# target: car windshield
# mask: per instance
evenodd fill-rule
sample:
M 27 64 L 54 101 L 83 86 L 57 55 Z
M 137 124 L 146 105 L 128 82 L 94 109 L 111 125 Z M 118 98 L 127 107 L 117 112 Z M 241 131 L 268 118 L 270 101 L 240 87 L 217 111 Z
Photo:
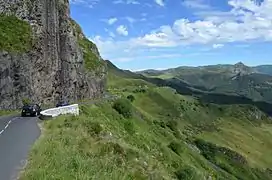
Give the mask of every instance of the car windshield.
M 33 108 L 35 106 L 32 104 L 27 104 L 29 105 L 24 105 L 23 108 Z

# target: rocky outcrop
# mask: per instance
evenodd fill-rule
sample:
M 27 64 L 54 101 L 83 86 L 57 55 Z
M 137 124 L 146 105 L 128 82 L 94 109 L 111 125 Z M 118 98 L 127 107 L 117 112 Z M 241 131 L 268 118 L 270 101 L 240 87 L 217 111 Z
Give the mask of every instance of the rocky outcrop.
M 232 68 L 233 69 L 231 69 L 234 74 L 241 75 L 247 75 L 255 72 L 254 71 L 251 67 L 249 67 L 247 66 L 241 62 L 239 62 L 235 64 Z
M 0 94 L 0 109 L 12 109 L 20 107 L 24 98 L 28 98 L 32 101 L 36 103 L 48 104 L 55 103 L 60 100 L 64 100 L 75 101 L 80 99 L 98 97 L 104 92 L 106 71 L 105 64 L 101 58 L 95 45 L 88 41 L 82 33 L 78 25 L 70 19 L 69 0 L 63 0 L 0 0 L 0 14 L 7 16 L 14 16 L 30 25 L 31 37 L 29 48 L 25 50 L 15 51 L 11 48 L 1 47 L 0 52 Z M 5 38 L 0 41 L 6 41 Z

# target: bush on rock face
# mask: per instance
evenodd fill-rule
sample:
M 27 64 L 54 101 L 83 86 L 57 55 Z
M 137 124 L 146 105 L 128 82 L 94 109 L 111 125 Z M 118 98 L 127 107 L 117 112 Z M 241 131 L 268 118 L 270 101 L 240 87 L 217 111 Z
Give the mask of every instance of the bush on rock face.
M 126 118 L 128 118 L 132 116 L 132 106 L 130 102 L 129 101 L 129 100 L 122 98 L 123 99 L 119 99 L 114 102 L 113 107 L 118 113 L 122 115 Z
M 29 105 L 31 102 L 32 101 L 28 98 L 23 98 L 22 101 L 23 105 Z

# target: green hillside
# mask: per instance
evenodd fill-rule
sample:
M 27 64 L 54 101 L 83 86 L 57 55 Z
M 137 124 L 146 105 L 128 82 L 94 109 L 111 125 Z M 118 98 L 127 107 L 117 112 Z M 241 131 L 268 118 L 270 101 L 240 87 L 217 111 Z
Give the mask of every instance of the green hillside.
M 264 74 L 272 75 L 272 65 L 262 65 L 254 67 L 255 71 L 257 71 Z
M 43 134 L 32 150 L 26 171 L 22 173 L 21 179 L 68 179 L 106 179 L 125 179 L 185 179 L 191 180 L 220 179 L 267 180 L 272 179 L 272 143 L 270 139 L 272 134 L 272 119 L 253 105 L 219 105 L 202 102 L 191 96 L 180 95 L 173 88 L 156 85 L 164 82 L 157 79 L 143 79 L 143 76 L 117 69 L 113 64 L 107 61 L 109 70 L 108 83 L 108 92 L 119 96 L 119 100 L 105 100 L 93 105 L 81 105 L 81 115 L 77 117 L 69 116 L 62 116 L 52 121 L 42 122 Z
M 248 98 L 254 101 L 264 101 L 272 103 L 272 76 L 268 73 L 270 73 L 270 66 L 265 66 L 249 67 L 240 62 L 234 65 L 217 65 L 197 67 L 181 67 L 160 71 L 155 71 L 149 70 L 141 72 L 138 72 L 138 74 L 142 74 L 148 77 L 155 77 L 170 80 L 174 78 L 179 80 L 183 83 L 186 83 L 195 88 L 205 92 L 206 93 L 216 93 L 228 95 L 239 96 Z

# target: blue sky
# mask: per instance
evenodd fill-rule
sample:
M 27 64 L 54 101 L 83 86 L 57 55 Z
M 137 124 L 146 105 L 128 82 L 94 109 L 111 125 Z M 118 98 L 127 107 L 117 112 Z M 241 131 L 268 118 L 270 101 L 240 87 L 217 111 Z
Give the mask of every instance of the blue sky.
M 185 65 L 194 66 L 214 64 L 232 64 L 241 61 L 248 65 L 272 64 L 272 0 L 70 0 L 71 6 L 71 15 L 81 26 L 86 36 L 91 40 L 96 43 L 103 58 L 110 60 L 120 68 L 134 70 L 151 69 L 161 69 Z

